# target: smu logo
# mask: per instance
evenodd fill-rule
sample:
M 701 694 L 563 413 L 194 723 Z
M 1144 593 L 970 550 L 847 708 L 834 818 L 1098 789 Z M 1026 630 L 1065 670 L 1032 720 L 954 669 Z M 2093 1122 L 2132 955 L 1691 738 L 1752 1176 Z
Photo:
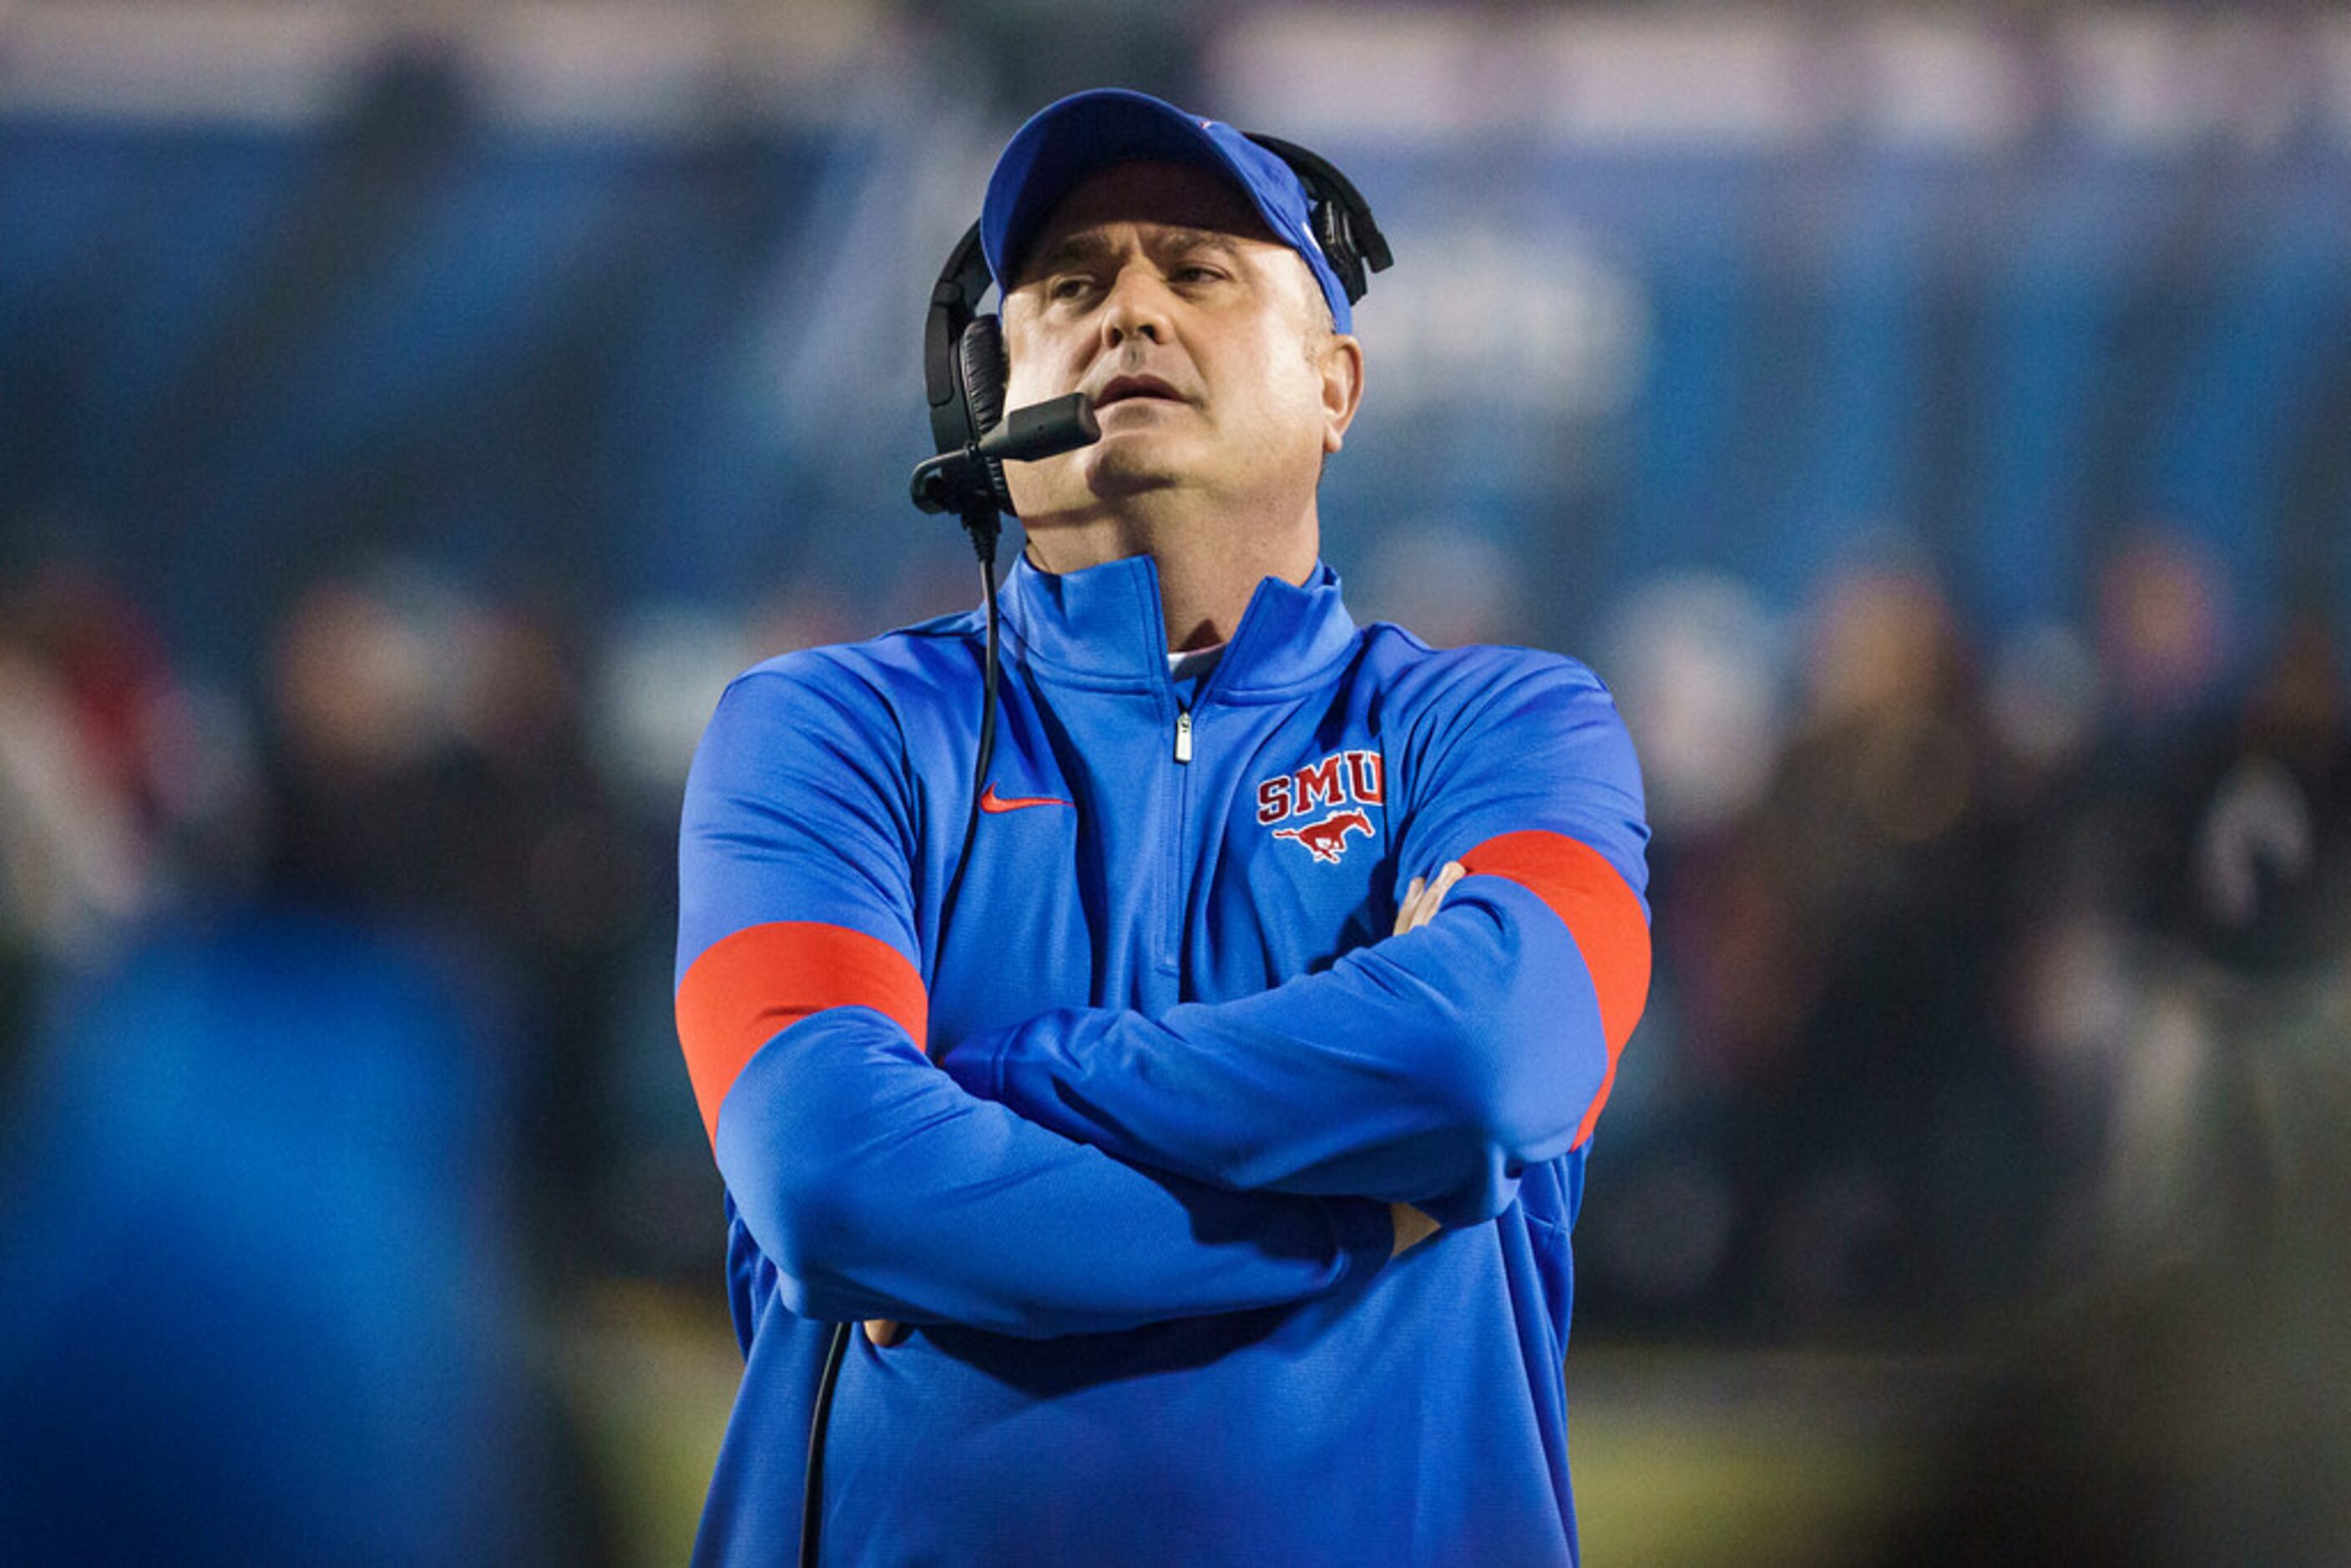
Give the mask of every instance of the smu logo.
M 1367 840 L 1377 835 L 1365 806 L 1384 805 L 1384 768 L 1377 751 L 1349 750 L 1330 755 L 1315 763 L 1260 781 L 1256 788 L 1259 823 L 1271 829 L 1272 837 L 1302 844 L 1318 863 L 1336 863 L 1343 858 L 1350 832 L 1359 832 Z M 1288 826 L 1274 825 L 1320 810 L 1324 813 L 1317 820 Z
M 1273 838 L 1292 840 L 1305 846 L 1318 862 L 1333 864 L 1340 860 L 1346 847 L 1346 836 L 1349 831 L 1360 831 L 1367 837 L 1376 836 L 1368 818 L 1361 810 L 1352 809 L 1334 812 L 1322 821 L 1294 829 L 1274 829 Z

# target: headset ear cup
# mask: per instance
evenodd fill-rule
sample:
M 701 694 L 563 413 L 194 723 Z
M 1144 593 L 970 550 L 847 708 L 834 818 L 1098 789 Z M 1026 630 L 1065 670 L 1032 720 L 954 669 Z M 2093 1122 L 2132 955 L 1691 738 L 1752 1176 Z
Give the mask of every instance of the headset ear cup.
M 1008 369 L 998 319 L 992 314 L 977 316 L 961 336 L 958 357 L 960 381 L 975 441 L 995 428 L 1002 419 Z M 991 458 L 985 463 L 997 502 L 1006 512 L 1014 512 L 1000 463 Z
M 1317 203 L 1311 214 L 1316 238 L 1350 302 L 1359 300 L 1366 290 L 1365 270 L 1344 208 L 1337 202 L 1327 198 Z

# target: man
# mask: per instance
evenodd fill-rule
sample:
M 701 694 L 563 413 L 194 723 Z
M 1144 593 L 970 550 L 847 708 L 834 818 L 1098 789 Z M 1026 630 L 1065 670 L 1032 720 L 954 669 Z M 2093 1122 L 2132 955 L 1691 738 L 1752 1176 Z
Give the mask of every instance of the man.
M 681 845 L 680 1034 L 729 1197 L 732 1303 L 747 1364 L 702 1526 L 705 1559 L 775 1563 L 797 1550 L 814 1394 L 832 1323 L 868 1320 L 851 1343 L 824 1433 L 820 1514 L 825 1559 L 853 1563 L 1542 1563 L 1573 1557 L 1562 1373 L 1584 1144 L 1646 989 L 1648 950 L 1638 770 L 1610 698 L 1580 665 L 1518 649 L 1431 650 L 1395 626 L 1353 624 L 1320 556 L 1315 484 L 1354 416 L 1364 383 L 1348 298 L 1304 224 L 1306 196 L 1286 165 L 1230 131 L 1137 94 L 1098 91 L 1053 104 L 1015 135 L 987 188 L 981 229 L 1003 301 L 1011 408 L 1079 390 L 1099 409 L 1099 444 L 1008 472 L 1029 546 L 1007 583 L 1002 728 L 962 866 L 979 718 L 980 618 L 970 613 L 758 665 L 721 699 L 689 782 Z

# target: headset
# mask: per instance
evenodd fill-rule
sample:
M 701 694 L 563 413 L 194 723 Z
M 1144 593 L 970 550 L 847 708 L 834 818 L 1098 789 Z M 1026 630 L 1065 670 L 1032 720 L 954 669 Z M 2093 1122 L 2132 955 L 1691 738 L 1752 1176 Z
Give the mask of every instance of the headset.
M 925 329 L 924 363 L 930 422 L 936 449 L 944 455 L 963 452 L 996 429 L 1002 421 L 1008 366 L 998 316 L 981 313 L 977 305 L 992 280 L 976 223 L 954 247 L 933 289 Z M 1364 298 L 1370 274 L 1393 266 L 1393 254 L 1366 202 L 1355 186 L 1328 161 L 1293 142 L 1249 132 L 1248 139 L 1280 158 L 1299 178 L 1308 197 L 1310 229 L 1352 305 Z M 998 458 L 983 456 L 986 493 L 997 511 L 1017 516 Z
M 1081 393 L 1010 413 L 1003 408 L 1008 369 L 998 315 L 980 312 L 979 302 L 993 282 L 976 222 L 955 246 L 932 290 L 925 333 L 924 365 L 930 422 L 937 454 L 917 467 L 909 486 L 915 505 L 925 512 L 954 514 L 967 531 L 982 571 L 985 625 L 982 720 L 963 847 L 942 907 L 953 908 L 970 854 L 992 753 L 998 708 L 1000 646 L 995 556 L 1003 515 L 1018 515 L 1002 471 L 1005 461 L 1033 460 L 1076 448 L 1100 437 L 1091 407 Z M 1310 231 L 1353 307 L 1367 291 L 1368 275 L 1393 266 L 1392 251 L 1357 187 L 1327 161 L 1292 142 L 1249 132 L 1248 139 L 1280 158 L 1299 179 L 1308 198 Z M 804 1489 L 799 1558 L 802 1568 L 816 1568 L 820 1542 L 823 1452 L 831 1404 L 854 1323 L 841 1323 L 831 1337 L 813 1405 Z

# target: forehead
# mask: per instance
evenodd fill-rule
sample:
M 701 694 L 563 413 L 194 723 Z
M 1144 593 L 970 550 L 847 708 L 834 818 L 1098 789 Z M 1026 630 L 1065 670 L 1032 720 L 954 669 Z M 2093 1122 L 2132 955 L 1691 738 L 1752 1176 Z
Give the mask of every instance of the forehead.
M 1108 225 L 1136 223 L 1214 233 L 1288 249 L 1271 232 L 1247 196 L 1228 182 L 1200 167 L 1168 162 L 1127 162 L 1098 171 L 1074 185 L 1040 226 L 1019 270 L 1025 279 L 1035 259 L 1044 257 L 1071 236 Z

